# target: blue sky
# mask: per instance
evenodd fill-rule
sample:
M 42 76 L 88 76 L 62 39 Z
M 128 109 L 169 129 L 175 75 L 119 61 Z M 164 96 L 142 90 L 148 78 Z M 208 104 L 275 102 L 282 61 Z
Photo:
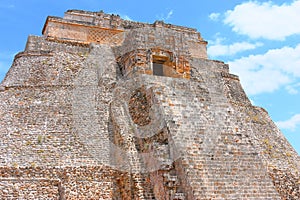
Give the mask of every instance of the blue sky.
M 300 0 L 284 1 L 280 0 L 266 1 L 212 0 L 208 1 L 194 0 L 179 1 L 167 0 L 138 1 L 134 0 L 58 0 L 0 0 L 0 25 L 1 29 L 0 46 L 0 80 L 3 79 L 13 60 L 14 55 L 24 49 L 28 35 L 40 35 L 47 16 L 62 16 L 67 9 L 79 9 L 93 11 L 98 11 L 102 10 L 107 13 L 115 13 L 126 19 L 152 23 L 156 20 L 163 20 L 168 23 L 196 28 L 208 42 L 208 54 L 211 59 L 221 60 L 229 64 L 232 73 L 239 75 L 244 89 L 253 103 L 266 109 L 298 153 L 300 153 L 300 108 L 299 104 L 300 94 Z

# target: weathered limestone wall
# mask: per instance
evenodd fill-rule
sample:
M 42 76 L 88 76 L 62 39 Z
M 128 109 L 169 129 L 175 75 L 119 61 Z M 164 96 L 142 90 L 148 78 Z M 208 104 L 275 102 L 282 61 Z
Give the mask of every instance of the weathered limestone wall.
M 124 38 L 124 34 L 122 34 L 123 30 L 112 29 L 108 29 L 101 27 L 95 26 L 88 24 L 80 24 L 76 22 L 70 22 L 66 23 L 60 18 L 52 17 L 48 17 L 47 21 L 47 25 L 43 32 L 48 38 L 55 39 L 59 39 L 64 41 L 73 42 L 79 42 L 83 44 L 97 43 L 110 45 L 112 46 L 121 44 Z
M 17 55 L 13 65 L 1 85 L 0 98 L 0 128 L 1 146 L 0 159 L 1 167 L 0 196 L 6 199 L 29 199 L 46 198 L 59 199 L 63 198 L 70 199 L 80 199 L 84 198 L 107 199 L 113 198 L 115 170 L 107 167 L 110 161 L 109 154 L 108 120 L 109 116 L 109 107 L 108 103 L 112 93 L 111 89 L 117 77 L 116 70 L 116 62 L 111 49 L 106 46 L 91 45 L 90 47 L 83 47 L 70 44 L 57 43 L 44 40 L 40 38 L 31 38 L 26 51 Z M 84 128 L 88 124 L 90 128 Z
M 132 160 L 128 167 L 132 166 L 137 172 L 156 169 L 165 169 L 164 174 L 169 174 L 165 164 L 176 160 L 174 168 L 176 172 L 172 174 L 181 182 L 182 194 L 188 199 L 207 199 L 214 198 L 219 199 L 223 198 L 227 199 L 238 198 L 271 199 L 279 199 L 275 188 L 260 157 L 249 139 L 248 130 L 242 130 L 238 125 L 235 118 L 237 114 L 229 103 L 226 103 L 221 83 L 215 83 L 215 88 L 211 87 L 211 76 L 219 76 L 221 79 L 221 73 L 212 73 L 207 78 L 205 82 L 192 82 L 182 79 L 176 79 L 165 77 L 154 77 L 146 75 L 139 76 L 132 81 L 127 81 L 124 93 L 123 97 L 124 102 L 118 106 L 122 111 L 116 114 L 113 120 L 115 120 L 120 129 L 121 138 L 125 141 L 126 153 L 129 159 L 124 158 L 124 160 Z M 152 146 L 151 163 L 157 163 L 157 165 L 149 165 L 148 157 L 140 154 L 132 137 L 137 134 L 142 127 L 134 123 L 130 117 L 128 107 L 123 105 L 129 101 L 127 91 L 133 92 L 135 88 L 139 88 L 143 86 L 148 90 L 151 90 L 154 100 L 159 107 L 162 117 L 150 115 L 151 120 L 146 130 L 152 130 L 151 137 L 158 135 L 165 125 L 169 132 L 167 142 L 170 153 L 164 154 L 155 154 L 157 147 L 154 140 L 144 140 L 142 146 Z M 146 184 L 142 181 L 136 178 L 135 183 Z M 221 88 L 219 92 L 217 94 L 217 88 Z M 156 121 L 160 122 L 158 126 Z M 131 139 L 127 140 L 129 135 Z M 127 144 L 126 141 L 132 141 Z
M 205 50 L 201 48 L 201 42 L 198 34 L 174 30 L 166 28 L 162 25 L 157 27 L 147 27 L 135 29 L 127 32 L 122 46 L 116 47 L 117 51 L 116 50 L 116 55 L 120 55 L 120 56 L 137 49 L 149 49 L 153 48 L 162 47 L 162 43 L 164 48 L 164 49 L 172 52 L 178 56 L 184 56 L 188 59 L 190 56 L 198 58 L 207 58 L 206 49 Z M 191 49 L 191 45 L 194 47 Z M 196 47 L 197 51 L 194 51 Z
M 176 48 L 175 52 L 186 56 L 190 53 L 193 57 L 202 58 L 207 58 L 206 46 L 207 42 L 202 39 L 199 32 L 194 29 L 168 24 L 158 21 L 153 24 L 141 23 L 122 20 L 118 15 L 110 15 L 99 12 L 90 12 L 71 10 L 66 12 L 64 18 L 52 17 L 48 17 L 43 30 L 43 34 L 48 38 L 71 42 L 77 42 L 83 44 L 88 44 L 92 42 L 102 44 L 106 44 L 112 46 L 121 46 L 124 48 L 118 52 L 122 55 L 135 49 L 148 49 L 146 45 L 150 45 L 150 48 L 159 46 L 163 43 L 167 50 Z
M 50 86 L 73 85 L 73 77 L 77 74 L 80 69 L 82 64 L 86 57 L 86 55 L 66 53 L 62 52 L 56 52 L 30 51 L 26 51 L 18 54 L 15 59 L 14 63 L 11 69 L 9 70 L 7 78 L 3 81 L 3 85 L 7 87 L 18 86 Z
M 45 52 L 36 50 L 35 52 L 31 51 L 24 52 L 17 55 L 13 65 L 2 84 L 5 90 L 1 92 L 1 123 L 1 128 L 2 144 L 8 148 L 1 148 L 2 164 L 12 166 L 51 165 L 58 165 L 63 162 L 70 164 L 80 163 L 85 159 L 89 160 L 83 145 L 76 141 L 76 135 L 72 129 L 72 102 L 73 84 L 74 78 L 83 67 L 85 57 L 77 54 L 58 52 Z M 66 159 L 67 156 L 74 159 Z M 79 157 L 81 160 L 76 161 Z
M 65 52 L 82 55 L 86 55 L 88 54 L 90 49 L 88 44 L 83 44 L 74 42 L 70 42 L 60 41 L 56 39 L 57 40 L 43 37 L 45 36 L 32 36 L 32 35 L 28 37 L 25 49 L 25 51 L 29 51 L 27 52 L 33 51 L 52 52 L 52 51 L 59 52 Z
M 102 12 L 91 12 L 71 10 L 66 12 L 64 18 L 49 17 L 44 28 L 42 37 L 30 36 L 24 52 L 17 54 L 12 66 L 0 87 L 0 196 L 7 199 L 140 199 L 300 199 L 299 178 L 300 162 L 299 157 L 272 121 L 264 109 L 253 106 L 245 94 L 237 76 L 229 73 L 229 66 L 219 61 L 207 60 L 206 43 L 195 29 L 167 24 L 158 21 L 153 24 L 126 21 L 115 15 L 109 15 Z M 168 73 L 158 76 L 153 75 L 153 61 L 167 57 L 164 65 Z M 140 69 L 133 73 L 141 65 Z
M 231 106 L 230 112 L 234 113 L 236 119 L 232 120 L 236 123 L 231 126 L 235 129 L 234 131 L 238 137 L 232 137 L 233 141 L 241 143 L 247 138 L 249 144 L 254 148 L 256 153 L 263 164 L 267 174 L 271 177 L 271 179 L 280 195 L 284 199 L 297 199 L 300 193 L 299 176 L 299 156 L 273 122 L 266 111 L 262 108 L 252 106 L 243 89 L 242 88 L 237 76 L 222 72 L 221 74 L 222 79 L 213 79 L 211 76 L 211 80 L 221 80 L 220 84 L 217 88 L 223 91 L 227 100 Z M 201 61 L 195 66 L 199 66 L 202 72 L 209 72 L 209 70 L 216 71 L 221 68 L 215 65 L 208 65 L 204 63 L 210 62 L 212 61 Z M 203 77 L 209 77 L 206 73 Z M 227 143 L 229 147 L 232 141 Z M 284 177 L 285 183 L 281 177 Z M 210 87 L 214 85 L 210 83 Z M 214 94 L 213 90 L 210 94 Z M 225 137 L 226 141 L 229 137 Z M 282 184 L 277 184 L 279 182 Z
M 81 199 L 113 199 L 114 177 L 124 176 L 126 174 L 117 173 L 109 167 L 99 165 L 97 166 L 65 167 L 58 166 L 46 167 L 1 167 L 0 170 L 1 177 L 0 182 L 0 195 L 2 199 Z

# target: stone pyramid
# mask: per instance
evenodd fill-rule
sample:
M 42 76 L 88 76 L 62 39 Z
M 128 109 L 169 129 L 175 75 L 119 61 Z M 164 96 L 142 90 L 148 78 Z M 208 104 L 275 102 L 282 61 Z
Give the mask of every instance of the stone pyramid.
M 223 62 L 208 59 L 206 51 L 207 43 L 196 29 L 168 24 L 158 20 L 152 24 L 123 20 L 117 15 L 77 10 L 68 10 L 63 17 L 47 17 L 41 36 L 29 36 L 24 51 L 16 55 L 13 63 L 0 87 L 0 199 L 157 199 L 162 200 L 189 199 L 262 199 L 300 199 L 300 158 L 270 118 L 266 110 L 252 105 L 241 86 L 238 76 L 229 73 L 229 66 Z

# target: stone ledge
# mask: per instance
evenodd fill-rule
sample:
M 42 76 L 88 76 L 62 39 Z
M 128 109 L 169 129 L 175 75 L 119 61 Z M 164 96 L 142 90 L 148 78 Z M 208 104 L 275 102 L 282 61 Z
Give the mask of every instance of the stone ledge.
M 57 38 L 49 36 L 47 36 L 46 39 L 47 41 L 59 43 L 64 44 L 69 44 L 73 46 L 86 47 L 86 48 L 90 47 L 90 43 L 79 41 L 67 39 L 62 40 L 62 39 Z
M 221 76 L 225 78 L 229 78 L 235 80 L 240 81 L 239 76 L 233 74 L 222 72 L 221 71 Z
M 7 90 L 6 89 L 6 87 L 4 86 L 0 86 L 0 92 Z
M 39 50 L 41 51 L 27 51 L 21 52 L 17 54 L 16 54 L 15 58 L 18 58 L 28 56 L 28 57 L 31 56 L 47 56 L 52 57 L 53 55 L 54 54 L 50 51 L 45 51 Z

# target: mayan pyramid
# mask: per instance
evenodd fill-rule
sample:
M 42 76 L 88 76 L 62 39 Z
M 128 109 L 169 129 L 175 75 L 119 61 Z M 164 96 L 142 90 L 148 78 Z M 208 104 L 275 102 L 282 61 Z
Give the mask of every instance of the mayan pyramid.
M 229 72 L 229 66 L 223 62 L 208 59 L 206 49 L 207 43 L 196 29 L 164 23 L 158 20 L 152 24 L 123 20 L 117 15 L 76 10 L 68 10 L 63 17 L 47 17 L 41 36 L 29 36 L 25 50 L 15 56 L 14 61 L 0 87 L 0 199 L 156 199 L 160 200 L 231 199 L 273 200 L 280 199 L 300 199 L 300 158 L 263 108 L 252 105 L 240 84 L 239 77 Z

